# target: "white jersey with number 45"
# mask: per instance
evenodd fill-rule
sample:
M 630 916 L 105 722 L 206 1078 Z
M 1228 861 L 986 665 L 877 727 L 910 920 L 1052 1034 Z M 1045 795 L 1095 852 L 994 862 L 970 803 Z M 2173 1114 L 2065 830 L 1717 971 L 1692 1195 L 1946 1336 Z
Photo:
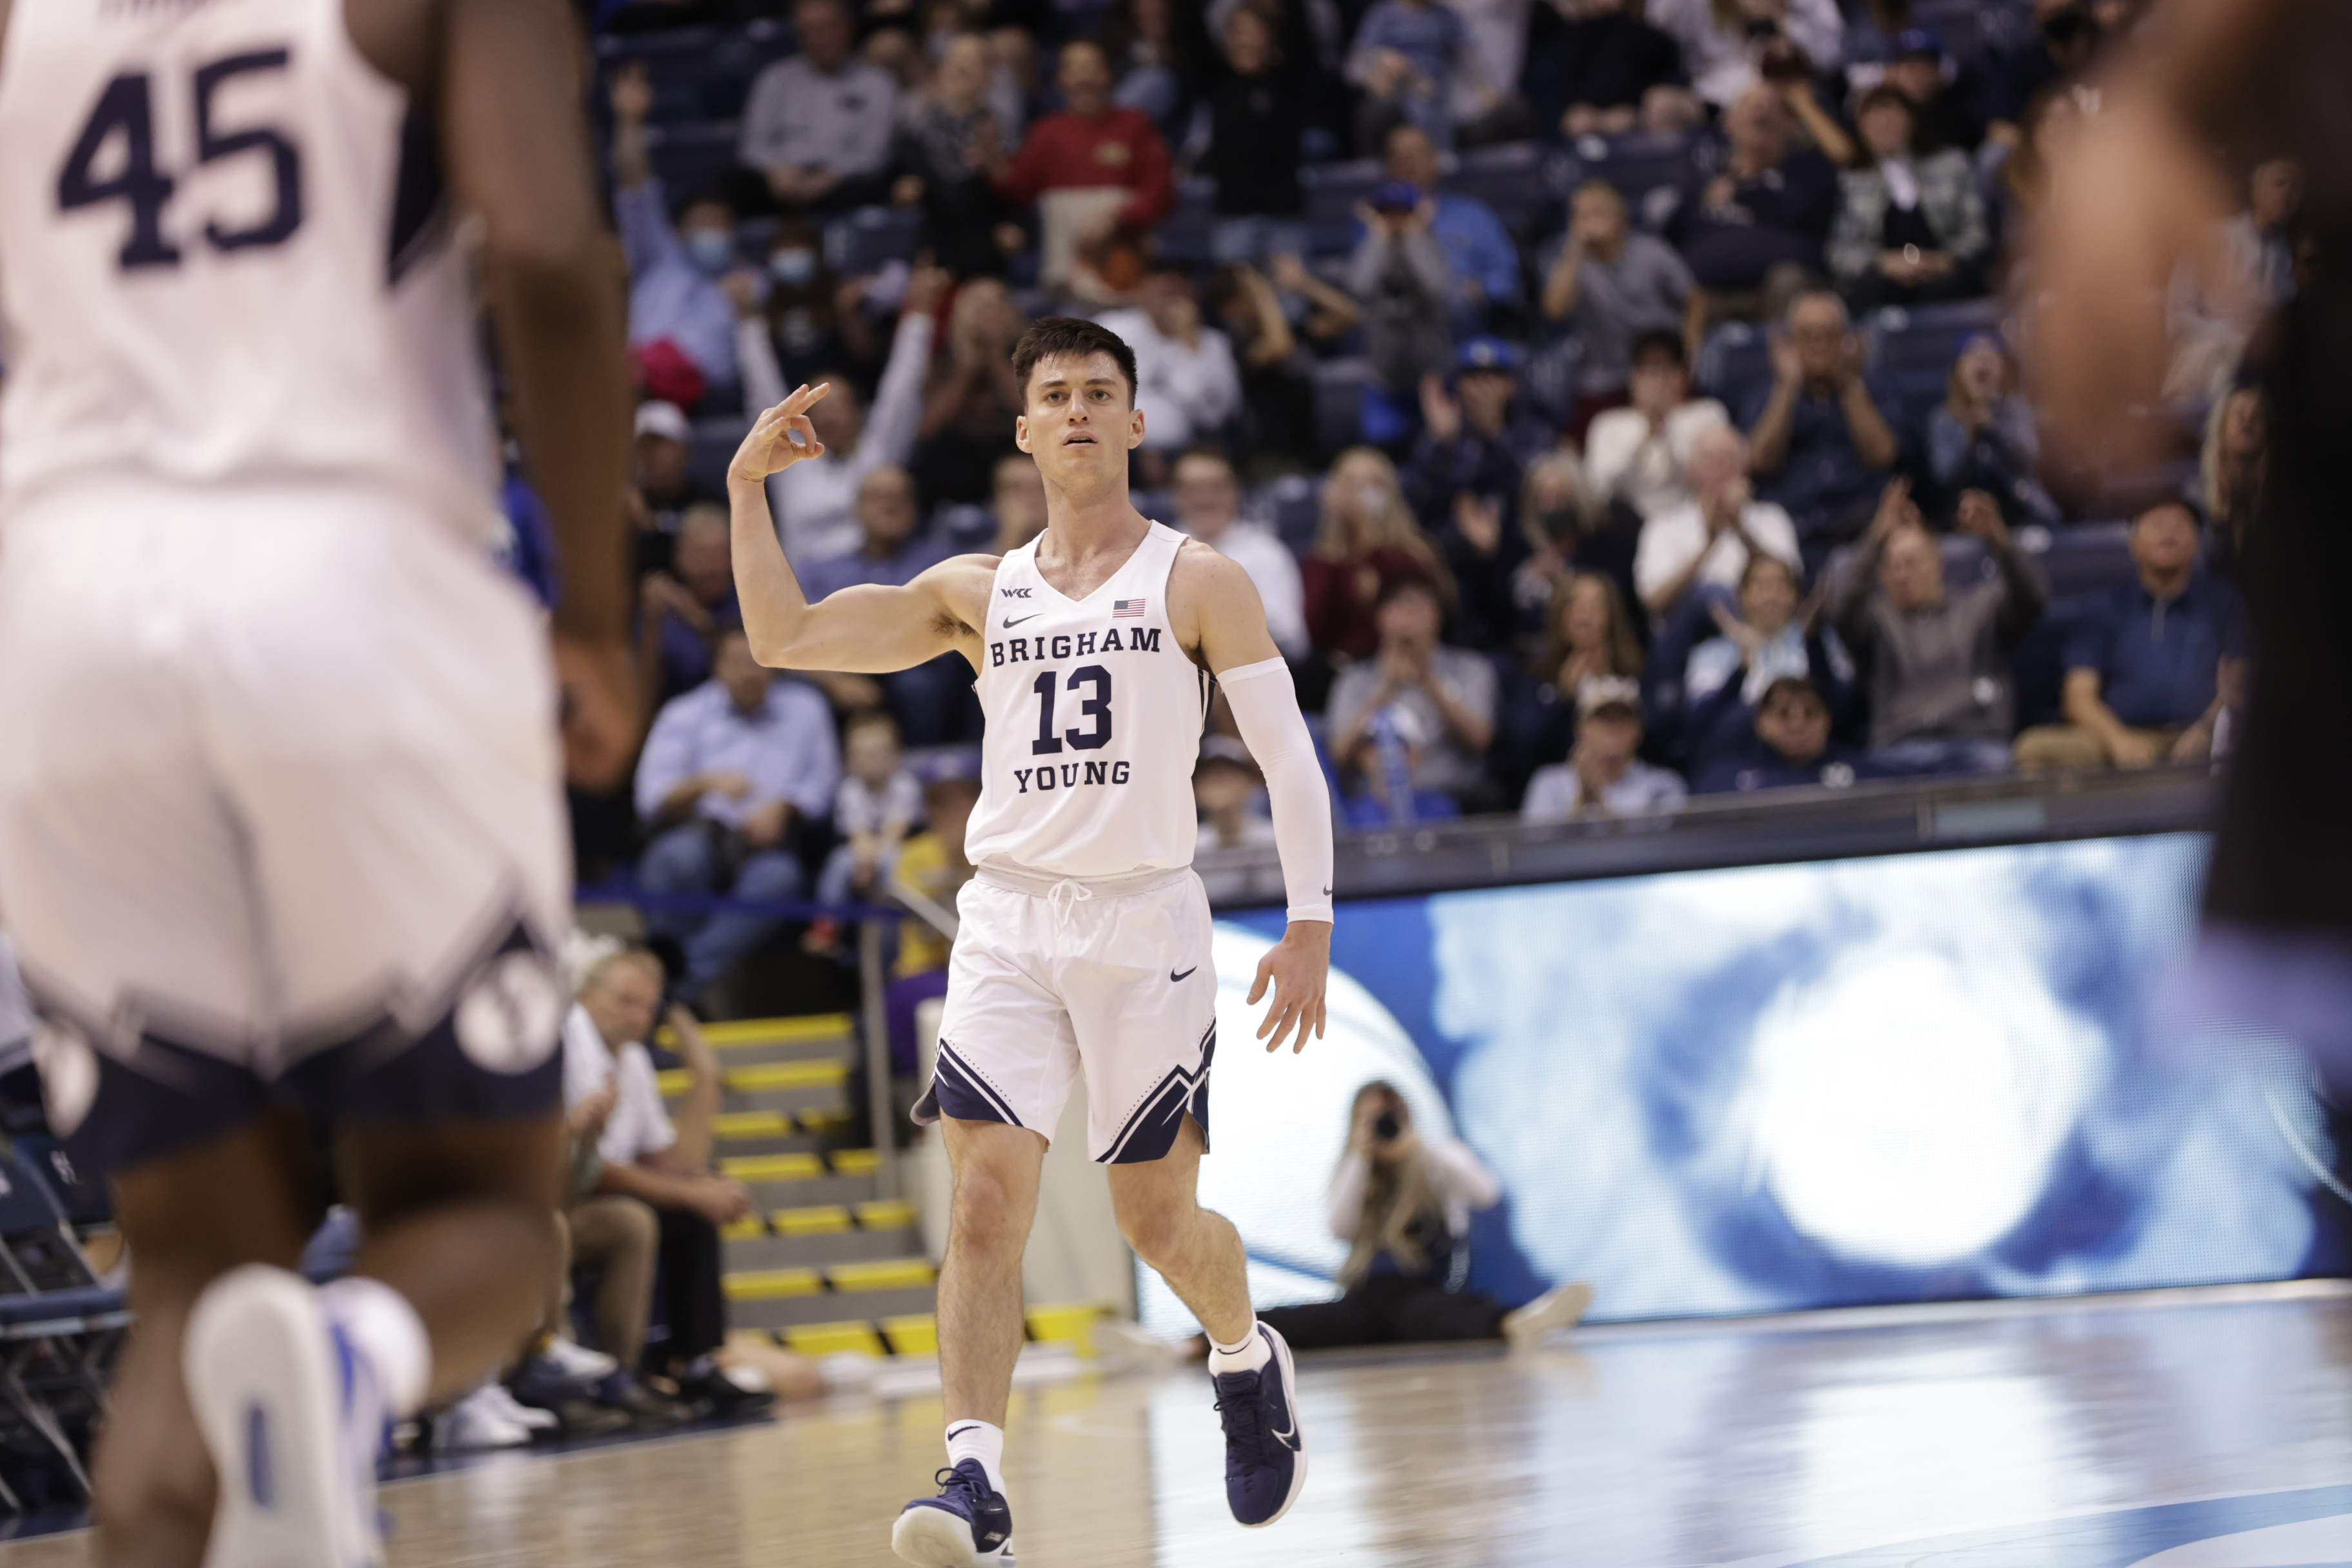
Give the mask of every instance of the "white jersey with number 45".
M 13 0 L 0 49 L 0 349 L 8 374 L 0 413 L 0 517 L 87 484 L 149 481 L 168 488 L 265 485 L 352 487 L 409 497 L 461 533 L 478 536 L 492 521 L 491 469 L 469 271 L 454 243 L 431 124 L 353 46 L 340 0 Z
M 966 851 L 972 862 L 1059 878 L 1101 878 L 1190 866 L 1198 837 L 1192 779 L 1213 682 L 1177 644 L 1167 613 L 1169 574 L 1186 536 L 1156 521 L 1125 564 L 1087 598 L 1073 602 L 1046 583 L 1035 562 L 1037 541 L 1005 554 L 994 575 L 976 686 L 985 718 L 982 795 L 969 823 Z

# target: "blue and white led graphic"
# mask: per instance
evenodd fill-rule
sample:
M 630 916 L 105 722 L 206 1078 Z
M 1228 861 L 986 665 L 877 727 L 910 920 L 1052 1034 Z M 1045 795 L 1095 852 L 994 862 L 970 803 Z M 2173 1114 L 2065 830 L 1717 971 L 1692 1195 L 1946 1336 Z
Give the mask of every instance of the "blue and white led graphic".
M 2170 835 L 1706 871 L 1353 903 L 1340 910 L 1334 1037 L 1297 1058 L 1264 1058 L 1239 996 L 1265 942 L 1256 918 L 1220 926 L 1221 1023 L 1203 1194 L 1242 1226 L 1265 1302 L 1324 1295 L 1341 1250 L 1326 1231 L 1322 1199 L 1355 1087 L 1375 1075 L 1397 1079 L 1423 1120 L 1454 1127 L 1502 1178 L 1507 1204 L 1477 1227 L 1473 1279 L 1507 1300 L 1571 1278 L 1593 1282 L 1596 1319 L 1666 1317 L 1953 1297 L 2043 1294 L 2295 1277 L 2315 1251 L 2314 1164 L 2332 1155 L 2305 1068 L 2285 1044 L 2164 1028 L 2155 1002 L 2189 938 L 2203 840 Z M 1146 1276 L 1147 1316 L 1172 1327 L 1181 1313 Z

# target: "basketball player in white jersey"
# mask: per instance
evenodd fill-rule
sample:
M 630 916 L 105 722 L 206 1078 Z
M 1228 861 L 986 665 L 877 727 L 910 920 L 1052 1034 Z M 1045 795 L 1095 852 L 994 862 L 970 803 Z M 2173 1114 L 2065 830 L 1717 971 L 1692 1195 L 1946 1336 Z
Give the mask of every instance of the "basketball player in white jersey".
M 556 528 L 566 591 L 553 627 L 575 777 L 613 779 L 630 755 L 623 497 L 627 389 L 614 254 L 598 213 L 579 100 L 582 44 L 560 0 L 0 0 L 0 317 L 8 371 L 0 428 L 0 899 L 41 1018 L 35 1043 L 53 1122 L 82 1164 L 113 1177 L 137 1316 L 95 1468 L 100 1562 L 115 1568 L 358 1568 L 381 1562 L 373 1468 L 387 1422 L 471 1385 L 530 1331 L 556 1255 L 551 1219 L 562 1152 L 557 1035 L 565 1000 L 551 955 L 569 895 L 547 623 L 483 552 L 497 516 L 472 276 L 478 264 L 498 315 L 520 432 Z M 318 1208 L 296 1107 L 334 1121 L 341 1190 L 365 1226 L 355 1274 L 320 1290 L 293 1273 Z
M 1331 829 L 1327 790 L 1287 674 L 1248 575 L 1221 554 L 1139 514 L 1128 499 L 1128 455 L 1143 438 L 1131 350 L 1112 332 L 1087 321 L 1049 318 L 1032 326 L 1014 350 L 1025 402 L 1014 435 L 1044 477 L 1049 523 L 1040 538 L 1003 556 L 955 557 L 901 587 L 856 586 L 810 605 L 780 550 L 764 498 L 767 475 L 822 452 L 805 412 L 827 389 L 803 387 L 761 416 L 729 474 L 738 586 L 755 654 L 775 667 L 878 673 L 906 668 L 954 649 L 972 664 L 985 716 L 982 792 L 966 842 L 979 876 L 963 891 L 934 1081 L 916 1114 L 940 1121 L 956 1183 L 937 1310 L 950 1459 L 940 1495 L 908 1504 L 892 1532 L 900 1557 L 933 1568 L 1010 1563 L 1012 1521 L 1000 1468 L 1011 1373 L 1023 1337 L 1021 1267 L 1047 1141 L 1081 1067 L 1087 1083 L 1088 1153 L 1106 1165 L 1122 1233 L 1195 1313 L 1215 1347 L 1210 1359 L 1227 1438 L 1228 1502 L 1244 1525 L 1270 1525 L 1294 1502 L 1307 1477 L 1290 1353 L 1278 1336 L 1252 1318 L 1241 1241 L 1232 1224 L 1195 1204 L 1197 1164 L 1206 1147 L 1215 994 L 1208 902 L 1191 864 L 1197 834 L 1191 783 L 1213 680 L 1220 685 L 1267 781 L 1289 902 L 1287 933 L 1261 963 L 1249 1000 L 1274 993 L 1260 1035 L 1271 1050 L 1322 1033 L 1331 928 Z

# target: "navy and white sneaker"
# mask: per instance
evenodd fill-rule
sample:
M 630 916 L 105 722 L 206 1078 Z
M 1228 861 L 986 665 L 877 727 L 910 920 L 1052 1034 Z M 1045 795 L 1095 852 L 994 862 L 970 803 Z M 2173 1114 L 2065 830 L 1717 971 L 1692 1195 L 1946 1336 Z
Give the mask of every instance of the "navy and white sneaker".
M 937 1497 L 914 1500 L 904 1508 L 892 1531 L 892 1548 L 900 1558 L 921 1568 L 1013 1568 L 1015 1560 L 1011 1540 L 1011 1517 L 1008 1500 L 989 1485 L 983 1466 L 978 1459 L 967 1459 L 953 1468 L 940 1470 L 935 1479 L 943 1489 Z
M 1302 1491 L 1308 1468 L 1297 1408 L 1295 1363 L 1288 1345 L 1277 1331 L 1259 1321 L 1253 1327 L 1269 1344 L 1271 1359 L 1256 1372 L 1212 1375 L 1227 1446 L 1226 1483 L 1229 1503 L 1236 1521 L 1246 1527 L 1265 1527 L 1283 1518 Z
M 375 1498 L 376 1465 L 386 1430 L 384 1400 L 372 1367 L 326 1313 L 316 1289 L 295 1273 L 249 1264 L 226 1273 L 207 1288 L 191 1313 L 184 1344 L 184 1373 L 194 1410 L 220 1479 L 207 1568 L 378 1568 L 383 1558 Z

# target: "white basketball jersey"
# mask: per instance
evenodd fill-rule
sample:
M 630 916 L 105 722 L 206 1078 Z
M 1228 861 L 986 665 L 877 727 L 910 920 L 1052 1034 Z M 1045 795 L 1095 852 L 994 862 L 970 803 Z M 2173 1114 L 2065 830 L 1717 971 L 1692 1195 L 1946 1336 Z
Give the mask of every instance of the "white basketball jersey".
M 323 483 L 405 493 L 468 537 L 486 538 L 493 520 L 492 463 L 469 270 L 457 250 L 430 120 L 356 51 L 339 0 L 15 0 L 0 50 L 0 351 L 8 374 L 0 412 L 0 517 L 58 490 L 95 481 L 152 480 L 167 487 Z
M 1004 555 L 995 574 L 976 688 L 985 717 L 982 794 L 967 829 L 967 852 L 971 861 L 1054 877 L 1098 878 L 1190 866 L 1198 835 L 1192 784 L 1212 682 L 1178 646 L 1168 617 L 1168 581 L 1184 535 L 1156 522 L 1125 564 L 1086 599 L 1073 603 L 1047 584 L 1035 564 L 1035 541 Z

